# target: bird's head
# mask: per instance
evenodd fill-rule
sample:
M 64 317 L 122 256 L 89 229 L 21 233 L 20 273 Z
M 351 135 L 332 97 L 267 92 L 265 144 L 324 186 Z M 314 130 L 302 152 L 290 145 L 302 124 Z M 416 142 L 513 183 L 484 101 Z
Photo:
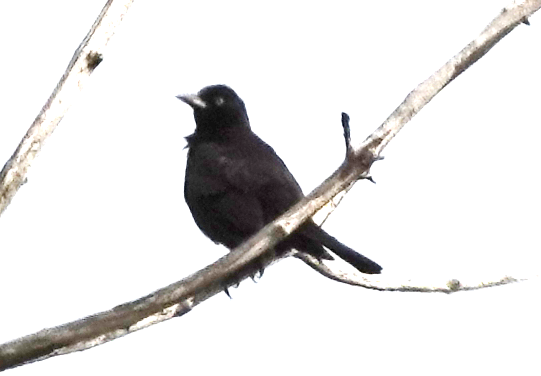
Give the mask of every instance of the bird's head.
M 244 103 L 240 97 L 230 88 L 224 85 L 214 85 L 205 87 L 196 94 L 180 95 L 176 97 L 191 106 L 194 112 L 194 116 L 196 124 L 196 132 L 205 132 L 220 133 L 229 129 L 241 127 L 250 128 L 248 117 Z

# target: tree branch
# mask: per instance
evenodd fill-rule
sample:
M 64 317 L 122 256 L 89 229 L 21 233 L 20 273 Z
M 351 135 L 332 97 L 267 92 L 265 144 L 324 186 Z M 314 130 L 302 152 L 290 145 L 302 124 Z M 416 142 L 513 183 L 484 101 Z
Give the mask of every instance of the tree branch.
M 411 279 L 405 280 L 400 277 L 380 275 L 365 275 L 354 270 L 349 272 L 338 266 L 331 263 L 322 263 L 312 256 L 307 254 L 298 252 L 294 256 L 300 259 L 321 274 L 336 281 L 369 289 L 381 291 L 410 292 L 433 292 L 449 294 L 461 291 L 469 291 L 498 286 L 524 281 L 536 277 L 540 277 L 538 275 L 519 278 L 508 276 L 499 277 L 492 281 L 464 281 L 457 279 L 442 278 L 438 282 L 431 278 L 425 280 L 419 279 Z
M 12 156 L 6 163 L 0 173 L 0 216 L 25 180 L 27 171 L 46 139 L 50 136 L 69 109 L 88 80 L 93 71 L 101 62 L 103 58 L 102 54 L 105 47 L 113 35 L 115 28 L 119 25 L 130 6 L 133 0 L 109 0 L 106 4 L 92 27 L 77 49 L 64 74 L 51 95 L 36 118 Z
M 0 370 L 17 366 L 22 364 L 92 347 L 125 335 L 153 324 L 188 312 L 195 306 L 211 296 L 253 274 L 259 267 L 260 260 L 272 261 L 272 246 L 291 233 L 305 220 L 310 217 L 330 200 L 349 187 L 360 178 L 367 177 L 371 164 L 378 159 L 382 150 L 403 126 L 408 121 L 446 85 L 486 53 L 496 43 L 520 23 L 541 7 L 541 0 L 529 0 L 519 4 L 515 4 L 503 11 L 476 39 L 432 76 L 416 88 L 382 125 L 356 149 L 351 150 L 342 166 L 308 196 L 235 250 L 211 265 L 182 280 L 138 300 L 118 306 L 110 310 L 67 324 L 35 333 L 7 343 L 0 346 Z M 11 180 L 17 181 L 17 188 L 23 180 L 28 163 L 22 169 L 16 169 L 20 155 L 33 158 L 42 143 L 40 138 L 35 148 L 27 146 L 19 148 L 2 173 L 2 205 L 12 197 L 16 189 L 10 195 L 6 193 L 6 176 L 12 174 Z M 312 266 L 317 266 L 319 272 L 331 278 L 347 282 L 342 276 L 329 271 L 318 260 L 308 260 L 305 255 L 297 255 Z M 379 282 L 371 282 L 362 286 L 379 289 L 405 291 L 427 291 L 421 287 L 416 290 L 402 290 L 403 284 L 382 286 Z M 461 286 L 459 282 L 452 280 L 445 283 L 448 289 L 455 290 Z M 507 277 L 493 284 L 501 284 L 514 281 Z M 49 111 L 47 104 L 36 122 Z M 48 103 L 52 109 L 58 99 L 50 99 Z M 32 138 L 36 131 L 31 129 L 25 138 Z M 49 134 L 55 126 L 44 129 L 45 134 Z M 67 72 L 62 81 L 68 81 Z

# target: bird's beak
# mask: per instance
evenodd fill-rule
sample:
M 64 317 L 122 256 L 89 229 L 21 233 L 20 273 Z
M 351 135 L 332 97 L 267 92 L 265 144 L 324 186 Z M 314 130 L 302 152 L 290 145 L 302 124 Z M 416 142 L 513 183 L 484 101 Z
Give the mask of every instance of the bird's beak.
M 188 94 L 184 95 L 181 95 L 175 96 L 179 99 L 189 105 L 194 109 L 199 108 L 204 108 L 207 106 L 205 102 L 198 96 L 195 94 Z

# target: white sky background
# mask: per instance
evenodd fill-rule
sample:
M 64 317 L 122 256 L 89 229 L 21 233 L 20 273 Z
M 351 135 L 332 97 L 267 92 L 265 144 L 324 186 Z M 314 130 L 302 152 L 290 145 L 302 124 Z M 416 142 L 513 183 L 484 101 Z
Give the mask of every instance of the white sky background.
M 340 112 L 350 113 L 353 137 L 359 142 L 380 125 L 412 89 L 468 43 L 508 4 L 508 0 L 461 0 L 452 2 L 410 1 L 361 2 L 274 2 L 266 7 L 259 2 L 136 2 L 117 32 L 86 89 L 34 161 L 27 181 L 0 219 L 0 287 L 0 343 L 111 308 L 181 279 L 223 255 L 225 250 L 203 236 L 194 223 L 182 196 L 186 154 L 184 137 L 195 129 L 191 109 L 175 98 L 177 94 L 195 92 L 208 84 L 228 83 L 245 101 L 254 131 L 275 148 L 307 193 L 330 175 L 343 159 L 344 150 Z M 322 277 L 297 260 L 287 259 L 268 269 L 259 284 L 247 281 L 231 291 L 233 300 L 220 293 L 184 316 L 81 353 L 63 356 L 8 371 L 10 375 L 78 375 L 147 373 L 266 375 L 272 374 L 469 375 L 540 375 L 540 333 L 539 280 L 454 295 L 376 292 L 337 283 Z M 325 224 L 326 231 L 383 265 L 385 275 L 401 278 L 492 280 L 505 275 L 520 277 L 539 273 L 540 152 L 541 18 L 535 15 L 529 27 L 521 25 L 421 111 L 383 152 L 385 158 L 371 169 L 377 184 L 359 182 Z M 0 30 L 2 37 L 0 165 L 8 159 L 45 102 L 105 1 L 13 1 L 2 4 Z

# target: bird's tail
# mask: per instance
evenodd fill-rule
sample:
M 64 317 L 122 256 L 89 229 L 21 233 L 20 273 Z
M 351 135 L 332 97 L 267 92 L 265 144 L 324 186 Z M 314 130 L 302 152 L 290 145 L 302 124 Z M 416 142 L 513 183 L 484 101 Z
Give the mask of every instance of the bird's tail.
M 317 240 L 324 246 L 330 250 L 342 259 L 350 264 L 361 272 L 367 274 L 379 274 L 383 268 L 373 261 L 343 244 L 335 238 L 316 225 L 314 226 L 308 226 L 311 228 L 307 231 L 303 231 L 307 236 L 315 240 Z

